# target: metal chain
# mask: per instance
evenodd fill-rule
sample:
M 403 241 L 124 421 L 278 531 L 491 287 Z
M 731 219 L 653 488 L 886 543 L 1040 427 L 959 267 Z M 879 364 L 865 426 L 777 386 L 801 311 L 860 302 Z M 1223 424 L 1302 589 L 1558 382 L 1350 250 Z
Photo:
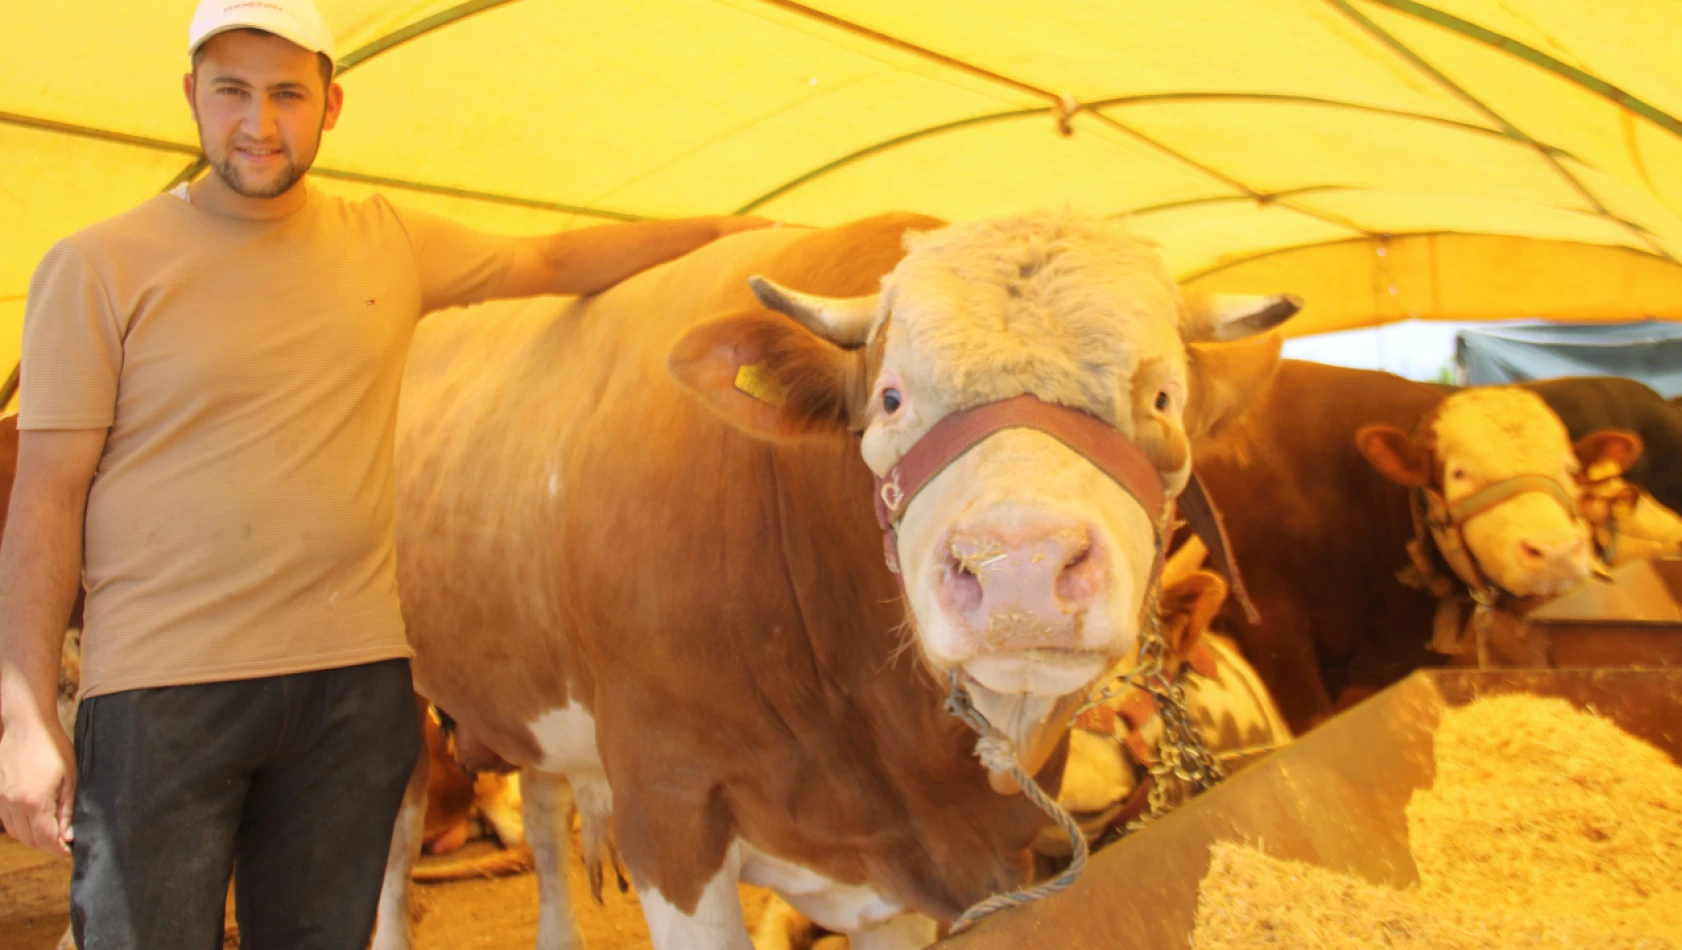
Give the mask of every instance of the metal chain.
M 1139 646 L 1139 659 L 1132 670 L 1114 679 L 1077 709 L 1075 716 L 1113 699 L 1127 688 L 1140 688 L 1152 696 L 1163 728 L 1156 746 L 1155 762 L 1148 770 L 1152 781 L 1144 814 L 1128 823 L 1127 832 L 1142 828 L 1185 800 L 1214 786 L 1227 776 L 1218 756 L 1212 753 L 1187 704 L 1181 669 L 1171 667 L 1166 642 L 1160 631 L 1160 583 L 1152 589 Z
M 1137 686 L 1150 694 L 1155 701 L 1162 730 L 1156 746 L 1155 762 L 1149 768 L 1152 783 L 1145 812 L 1127 824 L 1129 833 L 1145 827 L 1184 801 L 1213 787 L 1226 777 L 1226 772 L 1218 757 L 1211 752 L 1199 726 L 1188 707 L 1180 671 L 1165 668 L 1166 647 L 1153 625 L 1141 646 L 1141 664 L 1135 680 Z
M 1207 790 L 1226 777 L 1225 769 L 1210 749 L 1189 709 L 1179 668 L 1170 668 L 1166 643 L 1160 632 L 1160 576 L 1148 592 L 1148 607 L 1139 644 L 1139 661 L 1131 671 L 1116 678 L 1078 707 L 1070 717 L 1072 723 L 1080 714 L 1114 698 L 1126 687 L 1143 689 L 1153 697 L 1163 728 L 1151 770 L 1152 782 L 1144 815 L 1128 824 L 1127 832 L 1134 831 L 1171 810 L 1184 796 L 1173 796 L 1171 789 L 1176 785 L 1189 787 L 1191 796 Z M 979 737 L 975 752 L 989 769 L 1008 772 L 1028 799 L 1054 820 L 1069 836 L 1073 858 L 1069 866 L 1052 881 L 984 899 L 962 913 L 953 926 L 953 934 L 963 931 L 980 919 L 1006 907 L 1030 903 L 1065 889 L 1081 876 L 1091 850 L 1083 832 L 1073 818 L 1020 766 L 1013 744 L 996 730 L 971 702 L 955 671 L 949 672 L 946 711 L 966 723 Z

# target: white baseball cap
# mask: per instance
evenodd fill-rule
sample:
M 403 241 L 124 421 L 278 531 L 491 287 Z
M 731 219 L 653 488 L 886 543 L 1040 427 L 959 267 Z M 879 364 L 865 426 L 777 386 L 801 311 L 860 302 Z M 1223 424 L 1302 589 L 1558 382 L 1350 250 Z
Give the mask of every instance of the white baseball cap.
M 189 27 L 189 55 L 194 54 L 203 43 L 217 34 L 235 29 L 252 28 L 275 34 L 309 51 L 324 54 L 336 63 L 335 49 L 331 32 L 322 16 L 311 0 L 201 0 Z

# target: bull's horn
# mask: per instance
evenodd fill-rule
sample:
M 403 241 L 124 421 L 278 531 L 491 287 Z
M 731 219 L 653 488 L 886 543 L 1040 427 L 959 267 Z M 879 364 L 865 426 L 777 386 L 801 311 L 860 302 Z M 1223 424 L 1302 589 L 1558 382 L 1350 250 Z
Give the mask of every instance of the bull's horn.
M 1232 341 L 1248 338 L 1272 329 L 1298 312 L 1302 306 L 1301 300 L 1293 295 L 1248 295 L 1214 294 L 1197 300 L 1189 309 L 1185 336 L 1188 341 Z
M 866 343 L 874 319 L 880 294 L 849 298 L 831 298 L 808 294 L 783 287 L 765 277 L 756 275 L 748 280 L 751 290 L 763 306 L 791 317 L 813 332 L 842 347 L 857 347 Z

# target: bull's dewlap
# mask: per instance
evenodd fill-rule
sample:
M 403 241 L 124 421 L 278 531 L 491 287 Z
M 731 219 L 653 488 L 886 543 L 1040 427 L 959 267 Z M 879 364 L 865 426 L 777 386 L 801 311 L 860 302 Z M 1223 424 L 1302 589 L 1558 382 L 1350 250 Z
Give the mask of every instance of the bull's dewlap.
M 1399 891 L 1227 842 L 1215 844 L 1210 870 L 1202 882 L 1194 946 L 1202 950 L 1265 946 L 1319 948 L 1682 948 L 1682 769 L 1661 752 L 1594 715 L 1577 710 L 1564 701 L 1517 695 L 1483 699 L 1445 714 L 1436 736 L 1436 777 L 1431 788 L 1416 793 L 1407 809 L 1411 847 L 1422 880 L 1419 888 Z

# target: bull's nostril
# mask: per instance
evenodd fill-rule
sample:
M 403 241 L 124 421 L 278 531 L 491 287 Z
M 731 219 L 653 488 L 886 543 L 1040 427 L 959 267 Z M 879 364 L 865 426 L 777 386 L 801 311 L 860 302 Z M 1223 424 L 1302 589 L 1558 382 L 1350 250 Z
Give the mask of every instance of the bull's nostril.
M 1091 544 L 1084 545 L 1071 557 L 1066 562 L 1064 566 L 1064 570 L 1074 569 L 1079 567 L 1089 559 L 1091 551 Z
M 945 607 L 962 612 L 973 611 L 981 605 L 983 592 L 980 580 L 966 560 L 952 551 L 947 557 L 944 565 L 940 595 Z
M 1067 560 L 1054 581 L 1055 594 L 1065 610 L 1078 609 L 1086 606 L 1094 600 L 1103 584 L 1105 569 L 1094 545 L 1087 541 Z

